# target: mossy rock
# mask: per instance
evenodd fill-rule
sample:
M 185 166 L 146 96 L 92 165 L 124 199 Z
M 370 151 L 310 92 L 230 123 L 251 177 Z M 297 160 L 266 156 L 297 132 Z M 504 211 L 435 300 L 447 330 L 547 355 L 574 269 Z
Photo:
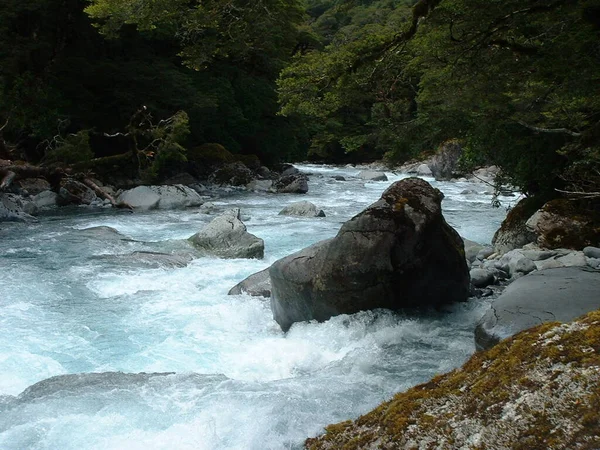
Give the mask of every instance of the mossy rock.
M 258 170 L 263 165 L 257 155 L 252 154 L 248 155 L 237 154 L 234 157 L 236 161 L 242 162 L 245 166 L 254 171 Z
M 554 199 L 546 204 L 527 221 L 527 226 L 538 235 L 537 242 L 541 247 L 553 249 L 558 248 L 570 248 L 580 250 L 587 246 L 600 246 L 600 213 L 598 209 L 590 208 L 580 202 L 566 199 Z
M 510 210 L 499 228 L 494 235 L 492 242 L 495 251 L 502 254 L 514 249 L 535 241 L 536 235 L 526 227 L 527 220 L 543 205 L 543 201 L 534 197 L 529 197 L 521 200 Z
M 355 421 L 349 421 L 327 427 L 324 436 L 306 440 L 306 448 L 311 450 L 328 449 L 362 449 L 366 448 L 393 449 L 433 448 L 440 449 L 470 448 L 475 449 L 600 449 L 600 311 L 594 311 L 569 324 L 547 323 L 520 333 L 485 352 L 475 354 L 463 367 L 399 394 Z
M 187 151 L 187 159 L 190 164 L 196 167 L 197 171 L 202 172 L 208 172 L 215 168 L 235 161 L 234 155 L 218 143 L 207 143 L 202 145 L 192 148 Z

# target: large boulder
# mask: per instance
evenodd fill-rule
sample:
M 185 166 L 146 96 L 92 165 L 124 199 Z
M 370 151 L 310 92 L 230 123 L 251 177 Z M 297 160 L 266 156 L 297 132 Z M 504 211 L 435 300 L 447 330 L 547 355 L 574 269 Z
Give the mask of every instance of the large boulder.
M 490 348 L 501 340 L 528 328 L 547 322 L 554 321 L 568 322 L 581 315 L 600 308 L 600 271 L 587 268 L 573 267 L 565 267 L 538 271 L 514 281 L 493 303 L 488 311 L 476 326 L 475 337 L 476 346 L 478 350 Z
M 264 241 L 261 239 L 247 232 L 246 227 L 240 218 L 240 209 L 236 208 L 221 215 L 212 220 L 206 227 L 188 239 L 205 254 L 225 258 L 255 258 L 262 259 L 264 255 Z
M 467 299 L 469 291 L 469 275 L 465 259 L 462 239 L 445 221 L 441 212 L 442 193 L 420 178 L 409 178 L 395 183 L 383 193 L 381 199 L 344 224 L 335 238 L 320 243 L 275 262 L 270 269 L 272 288 L 271 305 L 275 319 L 285 331 L 295 322 L 315 319 L 322 321 L 336 315 L 378 308 L 400 309 L 410 307 L 430 307 Z
M 271 282 L 269 274 L 269 268 L 267 268 L 251 275 L 229 290 L 228 295 L 239 295 L 246 293 L 251 296 L 257 296 L 269 298 L 271 295 Z
M 364 170 L 360 172 L 359 171 L 358 177 L 363 180 L 368 181 L 388 181 L 388 179 L 385 173 L 380 171 L 368 170 Z
M 306 201 L 301 201 L 299 202 L 295 202 L 288 205 L 282 210 L 279 213 L 279 215 L 293 216 L 304 217 L 325 217 L 323 210 L 317 208 L 313 203 Z
M 449 180 L 462 174 L 458 173 L 458 164 L 463 151 L 459 143 L 455 141 L 448 141 L 442 145 L 438 152 L 432 158 L 429 167 L 436 180 Z
M 48 190 L 39 193 L 32 198 L 32 202 L 39 208 L 48 208 L 53 207 L 57 205 L 57 195 L 55 192 Z
M 256 177 L 253 171 L 247 167 L 242 161 L 237 161 L 225 165 L 214 172 L 209 178 L 209 182 L 223 185 L 240 186 L 244 186 L 251 182 Z
M 514 206 L 509 212 L 499 228 L 493 236 L 492 243 L 496 252 L 502 254 L 517 248 L 520 248 L 529 243 L 536 241 L 536 235 L 526 227 L 527 220 L 533 215 L 538 206 L 534 199 L 523 199 Z
M 563 449 L 600 449 L 598 401 L 598 387 L 600 383 L 600 353 L 599 349 L 600 323 L 600 312 L 595 311 L 569 324 L 550 323 L 523 332 L 489 351 L 476 353 L 461 368 L 436 377 L 430 381 L 400 393 L 354 421 L 348 421 L 326 427 L 325 435 L 307 440 L 304 447 L 309 450 L 357 449 Z
M 27 203 L 22 198 L 15 194 L 0 193 L 0 222 L 27 222 L 35 219 L 32 215 L 28 213 Z
M 200 206 L 203 202 L 202 197 L 194 190 L 186 186 L 180 185 L 172 185 L 168 186 L 138 186 L 132 189 L 122 192 L 116 201 L 125 203 L 137 209 L 145 210 L 156 209 L 173 209 Z
M 295 193 L 304 194 L 308 192 L 308 180 L 305 174 L 293 174 L 291 175 L 283 176 L 274 183 L 274 187 L 278 193 Z
M 576 203 L 565 199 L 556 199 L 547 203 L 527 220 L 526 225 L 528 229 L 537 235 L 537 242 L 541 247 L 553 249 L 558 248 L 566 248 L 581 249 L 587 246 L 600 244 L 600 214 L 595 211 L 588 211 L 582 208 L 578 208 Z

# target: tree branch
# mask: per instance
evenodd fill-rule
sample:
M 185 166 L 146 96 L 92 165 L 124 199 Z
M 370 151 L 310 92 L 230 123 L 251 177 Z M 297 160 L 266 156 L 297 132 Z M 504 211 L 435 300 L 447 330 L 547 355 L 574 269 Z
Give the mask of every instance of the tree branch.
M 516 122 L 525 127 L 534 131 L 543 133 L 560 134 L 566 134 L 575 137 L 579 137 L 583 134 L 581 133 L 570 130 L 566 128 L 555 128 L 551 129 L 532 126 L 522 121 L 518 121 Z

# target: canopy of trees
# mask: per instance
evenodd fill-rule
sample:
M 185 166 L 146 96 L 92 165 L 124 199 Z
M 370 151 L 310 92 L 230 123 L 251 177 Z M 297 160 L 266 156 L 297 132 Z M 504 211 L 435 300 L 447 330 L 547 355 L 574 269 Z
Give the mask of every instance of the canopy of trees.
M 189 135 L 177 143 L 176 158 L 185 158 L 185 149 L 214 141 L 235 153 L 256 154 L 266 162 L 314 157 L 335 162 L 384 158 L 399 162 L 433 152 L 445 141 L 456 138 L 464 146 L 464 165 L 498 164 L 508 180 L 529 194 L 553 195 L 564 189 L 588 196 L 600 191 L 600 0 L 94 0 L 4 0 L 0 23 L 0 157 L 17 154 L 32 161 L 41 160 L 69 135 L 84 132 L 90 139 L 79 139 L 93 156 L 105 156 L 120 152 L 132 143 L 111 141 L 106 136 L 125 132 L 133 114 L 144 105 L 158 122 L 185 110 Z

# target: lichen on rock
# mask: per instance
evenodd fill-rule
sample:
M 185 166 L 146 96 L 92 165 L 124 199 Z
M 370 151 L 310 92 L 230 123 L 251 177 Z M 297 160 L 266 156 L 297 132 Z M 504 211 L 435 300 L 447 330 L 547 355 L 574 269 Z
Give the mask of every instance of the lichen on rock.
M 402 393 L 355 421 L 349 421 L 327 427 L 325 435 L 306 440 L 306 448 L 311 450 L 330 449 L 457 449 L 600 449 L 600 311 L 594 311 L 569 324 L 547 323 L 520 333 L 485 352 L 477 353 L 462 367 Z

